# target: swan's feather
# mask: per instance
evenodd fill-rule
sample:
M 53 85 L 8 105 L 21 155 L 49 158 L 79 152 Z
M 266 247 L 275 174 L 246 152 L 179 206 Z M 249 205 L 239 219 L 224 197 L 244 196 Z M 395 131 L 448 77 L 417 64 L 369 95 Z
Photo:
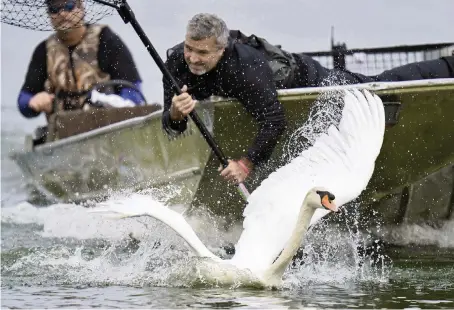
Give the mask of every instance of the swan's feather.
M 316 185 L 329 189 L 336 197 L 336 205 L 341 206 L 355 199 L 366 187 L 373 173 L 375 161 L 381 149 L 384 132 L 384 107 L 379 97 L 364 90 L 365 96 L 357 90 L 345 91 L 344 98 L 345 103 L 338 129 L 331 125 L 326 135 L 322 134 L 311 147 L 304 151 L 289 164 L 270 174 L 250 196 L 244 214 L 243 231 L 236 245 L 236 252 L 231 262 L 239 267 L 248 268 L 256 272 L 262 271 L 269 267 L 288 241 L 295 226 L 301 204 L 307 192 Z M 311 220 L 312 225 L 329 212 L 318 208 Z
M 99 208 L 97 208 L 89 211 L 93 213 L 108 213 L 119 216 L 117 217 L 119 218 L 145 216 L 150 216 L 160 221 L 168 226 L 185 239 L 189 246 L 196 252 L 198 256 L 211 258 L 217 261 L 221 260 L 207 249 L 195 233 L 191 227 L 181 214 L 169 208 L 161 203 L 146 196 L 135 194 L 130 197 L 116 201 L 116 203 L 109 202 Z

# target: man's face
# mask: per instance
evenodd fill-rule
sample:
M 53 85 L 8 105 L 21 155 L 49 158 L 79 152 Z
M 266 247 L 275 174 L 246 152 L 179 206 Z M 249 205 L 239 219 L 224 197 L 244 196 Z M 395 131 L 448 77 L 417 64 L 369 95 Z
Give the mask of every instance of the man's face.
M 187 35 L 186 37 L 184 47 L 184 56 L 185 60 L 188 65 L 191 72 L 196 75 L 202 75 L 214 68 L 222 56 L 224 49 L 217 46 L 215 37 L 211 37 L 209 38 L 196 41 L 191 39 Z
M 81 0 L 52 0 L 48 6 L 48 13 L 50 17 L 53 26 L 55 30 L 60 31 L 68 30 L 80 27 L 84 24 L 83 23 L 84 11 L 82 5 Z

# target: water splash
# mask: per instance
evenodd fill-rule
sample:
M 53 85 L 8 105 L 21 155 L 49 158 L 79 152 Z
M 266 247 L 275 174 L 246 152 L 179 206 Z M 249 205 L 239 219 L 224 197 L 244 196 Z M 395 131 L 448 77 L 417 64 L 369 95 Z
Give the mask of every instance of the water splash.
M 47 283 L 87 285 L 172 286 L 190 286 L 209 283 L 208 269 L 200 270 L 199 264 L 189 251 L 184 241 L 165 225 L 149 217 L 118 219 L 109 218 L 98 213 L 89 213 L 87 208 L 73 204 L 58 204 L 43 208 L 34 206 L 28 203 L 23 203 L 14 208 L 4 208 L 2 214 L 2 223 L 4 227 L 14 225 L 14 232 L 24 230 L 28 237 L 32 235 L 39 235 L 39 245 L 28 244 L 26 249 L 17 249 L 15 243 L 21 237 L 13 236 L 16 240 L 10 240 L 12 250 L 2 253 L 2 275 L 8 277 L 21 277 L 23 281 L 35 283 Z M 211 213 L 199 210 L 187 219 L 211 250 L 221 256 L 227 255 L 220 245 L 234 241 L 230 232 L 224 235 L 220 229 L 224 224 L 222 219 L 214 217 Z M 98 205 L 118 203 L 120 199 L 132 205 L 139 204 L 151 206 L 158 201 L 149 192 L 116 197 Z M 184 213 L 185 206 L 178 205 L 171 207 Z
M 296 157 L 303 151 L 311 146 L 320 134 L 326 133 L 330 125 L 334 124 L 336 127 L 339 123 L 342 115 L 343 104 L 344 105 L 342 92 L 334 90 L 320 93 L 317 99 L 311 105 L 307 119 L 302 114 L 301 119 L 304 119 L 304 123 L 298 126 L 285 142 L 283 156 L 283 161 L 288 162 L 295 157 Z
M 342 90 L 326 90 L 318 94 L 317 100 L 311 103 L 310 109 L 308 115 L 301 115 L 301 122 L 298 126 L 285 142 L 284 147 L 283 161 L 288 162 L 313 144 L 319 135 L 327 132 L 328 128 L 332 125 L 337 127 L 340 122 L 344 105 L 344 94 Z M 329 74 L 320 84 L 321 87 L 347 85 L 351 84 L 350 80 L 345 77 L 341 72 L 337 71 Z
M 316 225 L 316 229 L 312 229 L 306 236 L 302 250 L 300 250 L 299 257 L 287 271 L 284 277 L 285 288 L 296 290 L 315 284 L 344 285 L 350 283 L 384 283 L 388 281 L 392 264 L 390 258 L 383 253 L 383 248 L 376 244 L 378 240 L 374 239 L 373 235 L 361 230 L 361 226 L 357 203 L 352 203 L 344 209 L 345 216 L 335 222 L 327 220 L 321 222 Z
M 213 274 L 229 275 L 232 280 L 228 287 L 257 287 L 257 283 L 250 280 L 249 274 L 239 272 L 235 269 L 219 268 L 193 256 L 183 240 L 165 225 L 149 217 L 118 219 L 109 219 L 93 213 L 88 213 L 86 208 L 70 204 L 50 206 L 46 208 L 37 208 L 27 204 L 23 204 L 12 210 L 2 214 L 2 221 L 17 225 L 35 225 L 34 233 L 39 234 L 42 239 L 53 239 L 49 246 L 37 246 L 21 251 L 17 249 L 9 252 L 10 258 L 3 261 L 2 276 L 19 278 L 26 283 L 67 284 L 82 286 L 99 286 L 114 285 L 137 286 L 199 287 L 219 287 Z M 304 251 L 305 255 L 302 260 L 296 260 L 294 268 L 289 268 L 284 276 L 284 289 L 294 290 L 315 283 L 321 283 L 357 281 L 381 281 L 387 278 L 379 272 L 383 267 L 362 262 L 356 251 L 361 238 L 350 232 L 344 233 L 337 227 L 323 223 L 307 236 Z M 198 211 L 197 215 L 187 219 L 205 244 L 218 255 L 223 255 L 221 246 L 228 242 L 232 242 L 232 234 L 224 234 L 219 228 L 222 224 L 222 219 L 215 218 L 212 214 Z M 151 195 L 134 194 L 123 198 L 131 204 L 150 204 L 154 201 Z M 104 203 L 118 203 L 118 200 L 110 200 Z M 183 210 L 183 206 L 174 206 Z M 131 231 L 134 239 L 130 237 Z
M 436 246 L 442 248 L 454 248 L 454 217 L 453 219 L 444 221 L 438 224 L 438 226 L 430 225 L 422 223 L 421 224 L 411 223 L 403 223 L 402 225 L 383 228 L 382 236 L 387 242 L 401 246 L 415 245 L 430 246 Z

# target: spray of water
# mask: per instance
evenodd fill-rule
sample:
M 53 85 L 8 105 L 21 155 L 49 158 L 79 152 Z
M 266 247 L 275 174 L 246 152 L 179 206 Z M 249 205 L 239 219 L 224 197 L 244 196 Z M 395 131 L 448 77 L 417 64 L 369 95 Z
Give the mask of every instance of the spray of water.
M 2 276 L 19 278 L 27 283 L 66 284 L 85 286 L 121 285 L 136 286 L 218 287 L 213 274 L 219 273 L 232 275 L 231 287 L 248 286 L 256 286 L 248 275 L 240 273 L 236 270 L 216 269 L 216 264 L 211 266 L 199 258 L 193 256 L 183 240 L 165 225 L 149 217 L 131 218 L 119 220 L 107 218 L 98 214 L 88 213 L 85 207 L 68 204 L 53 205 L 45 208 L 37 208 L 28 204 L 23 204 L 13 208 L 7 208 L 2 215 L 3 225 L 33 225 L 32 233 L 39 236 L 39 245 L 9 252 L 10 258 L 5 261 L 2 253 Z M 289 268 L 284 276 L 284 289 L 298 289 L 315 282 L 380 281 L 387 278 L 383 266 L 368 264 L 355 250 L 364 239 L 352 226 L 349 231 L 326 223 L 322 223 L 308 234 L 305 243 L 303 257 L 295 260 L 293 267 Z M 216 254 L 225 255 L 221 246 L 229 242 L 234 242 L 232 235 L 221 233 L 222 220 L 209 213 L 204 214 L 199 211 L 195 217 L 186 218 L 205 244 Z M 129 204 L 152 204 L 154 200 L 150 194 L 133 194 L 121 199 L 127 199 Z M 104 203 L 119 203 L 117 198 Z M 182 211 L 183 206 L 174 206 Z
M 313 282 L 318 283 L 322 282 L 331 284 L 351 282 L 386 282 L 389 277 L 389 273 L 391 269 L 391 261 L 383 252 L 373 234 L 368 233 L 361 229 L 360 217 L 358 211 L 359 203 L 350 203 L 344 210 L 343 219 L 332 224 L 328 221 L 323 221 L 319 224 L 307 236 L 302 250 L 304 254 L 296 260 L 292 267 L 293 272 L 288 273 L 289 278 L 286 282 L 290 288 L 300 288 Z
M 402 246 L 420 245 L 425 246 L 434 246 L 442 248 L 454 248 L 454 217 L 453 219 L 442 222 L 437 226 L 430 225 L 422 223 L 405 223 L 397 227 L 383 227 L 382 236 L 387 242 L 397 245 Z

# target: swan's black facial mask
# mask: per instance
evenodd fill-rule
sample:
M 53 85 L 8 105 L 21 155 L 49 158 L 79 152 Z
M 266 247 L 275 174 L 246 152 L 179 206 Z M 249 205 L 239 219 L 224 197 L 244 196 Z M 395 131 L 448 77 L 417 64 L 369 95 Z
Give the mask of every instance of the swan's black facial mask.
M 321 205 L 327 210 L 334 212 L 338 212 L 338 209 L 333 200 L 335 200 L 335 196 L 331 193 L 327 191 L 316 191 L 317 193 L 320 197 L 321 201 Z

